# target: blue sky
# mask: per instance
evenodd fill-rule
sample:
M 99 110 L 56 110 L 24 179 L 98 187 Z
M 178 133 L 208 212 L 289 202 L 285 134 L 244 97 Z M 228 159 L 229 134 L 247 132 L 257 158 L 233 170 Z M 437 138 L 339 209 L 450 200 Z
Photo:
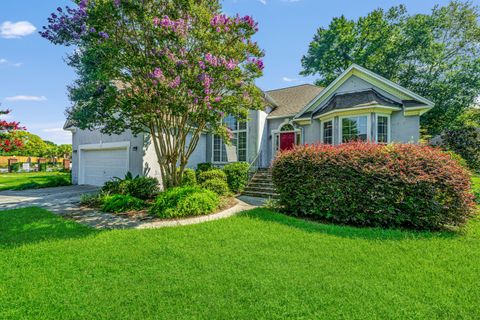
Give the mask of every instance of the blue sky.
M 13 110 L 11 118 L 21 122 L 30 131 L 45 139 L 60 143 L 70 143 L 70 134 L 61 129 L 65 120 L 64 110 L 70 105 L 65 87 L 73 81 L 75 74 L 64 62 L 63 58 L 72 49 L 53 45 L 40 37 L 37 32 L 46 22 L 48 16 L 56 7 L 71 4 L 69 0 L 2 0 L 0 6 L 0 101 L 3 106 Z M 257 83 L 263 89 L 271 89 L 312 82 L 315 78 L 298 76 L 301 69 L 300 58 L 306 53 L 309 43 L 318 27 L 327 26 L 332 18 L 344 14 L 347 18 L 354 19 L 380 7 L 385 8 L 404 3 L 410 13 L 427 13 L 435 4 L 446 5 L 448 0 L 338 0 L 334 1 L 318 0 L 224 0 L 224 11 L 232 15 L 236 13 L 252 15 L 259 23 L 260 30 L 256 39 L 266 52 L 264 76 Z M 480 5 L 480 0 L 474 0 L 474 4 Z

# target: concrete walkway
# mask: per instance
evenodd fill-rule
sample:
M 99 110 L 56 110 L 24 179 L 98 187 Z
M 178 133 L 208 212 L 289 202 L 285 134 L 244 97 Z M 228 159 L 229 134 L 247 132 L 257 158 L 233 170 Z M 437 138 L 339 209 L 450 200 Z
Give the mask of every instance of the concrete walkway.
M 258 198 L 244 197 L 239 197 L 235 206 L 219 213 L 203 216 L 181 219 L 159 220 L 150 219 L 145 221 L 107 213 L 100 212 L 92 209 L 80 207 L 79 203 L 82 194 L 98 192 L 98 187 L 88 186 L 68 186 L 62 187 L 18 191 L 0 191 L 0 210 L 5 210 L 36 206 L 45 209 L 68 219 L 72 219 L 80 223 L 85 224 L 98 229 L 115 229 L 136 228 L 140 229 L 168 227 L 194 224 L 226 218 L 234 215 L 239 212 L 252 209 L 262 204 Z

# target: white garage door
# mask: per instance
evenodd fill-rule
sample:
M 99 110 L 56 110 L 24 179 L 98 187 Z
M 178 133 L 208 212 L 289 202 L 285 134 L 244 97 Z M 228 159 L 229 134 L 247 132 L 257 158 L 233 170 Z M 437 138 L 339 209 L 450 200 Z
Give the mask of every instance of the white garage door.
M 80 184 L 85 184 L 98 186 L 102 186 L 107 181 L 115 177 L 123 178 L 128 171 L 128 159 L 127 148 L 123 148 L 119 149 L 86 150 L 81 150 L 80 169 L 81 179 L 79 180 Z

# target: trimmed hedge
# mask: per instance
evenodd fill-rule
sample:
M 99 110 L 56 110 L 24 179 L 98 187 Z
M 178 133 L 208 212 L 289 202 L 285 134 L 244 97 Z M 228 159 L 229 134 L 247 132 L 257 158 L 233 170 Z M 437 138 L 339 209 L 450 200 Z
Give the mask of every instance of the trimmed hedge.
M 219 199 L 218 195 L 211 191 L 207 190 L 203 190 L 196 187 L 186 186 L 188 187 L 180 187 L 169 189 L 159 194 L 156 199 L 155 204 L 150 208 L 150 213 L 161 218 L 170 218 L 186 216 L 194 216 L 208 214 L 216 210 L 219 204 Z
M 211 170 L 202 172 L 198 175 L 197 180 L 198 184 L 203 184 L 205 181 L 213 179 L 217 179 L 225 181 L 227 184 L 227 176 L 223 170 L 219 169 L 213 169 Z
M 226 174 L 229 187 L 232 192 L 238 193 L 243 191 L 247 184 L 248 178 L 249 164 L 245 162 L 238 162 L 236 163 L 232 163 L 227 165 L 222 169 Z
M 195 170 L 189 168 L 185 168 L 183 172 L 181 185 L 184 186 L 195 186 L 197 183 L 196 174 Z
M 201 163 L 197 164 L 197 174 L 199 174 L 205 171 L 208 171 L 216 168 L 214 166 L 212 163 L 208 163 L 208 162 L 206 163 Z
M 217 178 L 213 178 L 205 181 L 201 185 L 202 188 L 212 191 L 221 196 L 225 196 L 230 194 L 230 190 L 228 185 L 227 182 L 221 179 Z
M 314 217 L 334 222 L 366 226 L 399 227 L 418 229 L 437 229 L 449 226 L 462 226 L 471 215 L 473 207 L 470 173 L 448 154 L 434 148 L 409 144 L 378 145 L 367 143 L 353 142 L 337 146 L 323 145 L 298 147 L 290 151 L 283 152 L 275 159 L 272 170 L 273 181 L 280 196 L 280 202 L 288 214 Z

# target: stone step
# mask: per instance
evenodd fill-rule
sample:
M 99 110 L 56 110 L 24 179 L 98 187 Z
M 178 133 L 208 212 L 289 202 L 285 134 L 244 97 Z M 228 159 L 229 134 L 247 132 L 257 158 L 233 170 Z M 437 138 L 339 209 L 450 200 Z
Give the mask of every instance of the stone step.
M 247 186 L 245 190 L 245 192 L 251 192 L 249 191 L 260 192 L 271 193 L 275 193 L 275 190 L 272 186 L 271 188 L 265 187 L 261 187 Z
M 258 174 L 258 173 L 254 175 L 253 178 L 256 179 L 254 178 L 259 179 L 267 179 L 271 180 L 272 179 L 272 175 L 264 174 Z
M 256 184 L 273 185 L 272 181 L 267 179 L 257 179 L 253 180 L 253 178 L 250 182 L 250 183 L 255 184 Z
M 279 195 L 275 193 L 270 193 L 254 191 L 247 191 L 243 192 L 243 195 L 247 196 L 265 198 L 278 198 Z
M 247 186 L 248 187 L 252 186 L 250 187 L 263 188 L 274 188 L 274 187 L 273 183 L 269 182 L 255 182 L 251 181 Z

